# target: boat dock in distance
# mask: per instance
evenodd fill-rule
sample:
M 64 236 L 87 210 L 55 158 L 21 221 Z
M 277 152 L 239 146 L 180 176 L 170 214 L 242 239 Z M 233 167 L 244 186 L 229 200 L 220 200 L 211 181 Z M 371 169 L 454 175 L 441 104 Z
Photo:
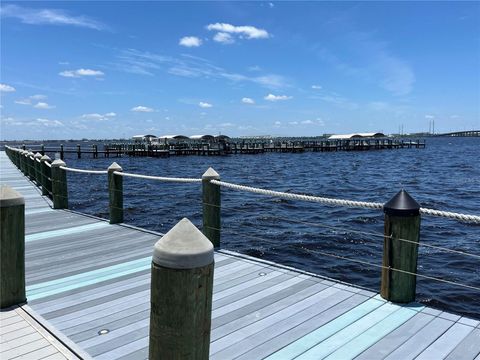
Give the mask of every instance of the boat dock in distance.
M 134 136 L 132 142 L 114 142 L 103 144 L 103 150 L 98 148 L 96 144 L 85 146 L 78 145 L 71 147 L 66 147 L 62 144 L 57 147 L 47 147 L 38 144 L 32 151 L 39 151 L 43 156 L 45 152 L 54 153 L 58 152 L 63 160 L 65 154 L 71 153 L 80 158 L 85 154 L 90 155 L 94 158 L 115 156 L 117 157 L 125 155 L 132 156 L 162 157 L 191 155 L 210 156 L 220 156 L 236 154 L 261 154 L 269 152 L 287 153 L 320 152 L 357 151 L 414 148 L 426 148 L 425 140 L 416 140 L 387 137 L 380 133 L 336 135 L 324 139 L 306 138 L 271 138 L 267 137 L 249 138 L 230 138 L 224 135 L 217 136 L 203 135 L 189 137 L 181 135 L 169 135 L 158 137 L 151 135 Z M 23 149 L 27 149 L 27 145 L 23 145 Z

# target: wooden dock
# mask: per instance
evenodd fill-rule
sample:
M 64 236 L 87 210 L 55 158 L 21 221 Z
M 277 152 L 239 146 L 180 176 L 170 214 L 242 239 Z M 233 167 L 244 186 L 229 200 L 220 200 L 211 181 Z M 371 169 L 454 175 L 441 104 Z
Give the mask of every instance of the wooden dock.
M 394 138 L 380 139 L 373 138 L 371 139 L 327 140 L 275 140 L 277 141 L 251 139 L 243 140 L 234 140 L 227 142 L 181 142 L 170 144 L 124 143 L 109 143 L 103 144 L 103 149 L 99 149 L 97 145 L 76 145 L 66 146 L 62 144 L 56 147 L 37 144 L 22 145 L 19 147 L 25 150 L 30 149 L 43 155 L 47 153 L 51 155 L 58 152 L 62 160 L 66 154 L 74 154 L 78 158 L 87 155 L 93 158 L 129 156 L 136 157 L 162 157 L 196 155 L 201 156 L 220 156 L 242 154 L 262 154 L 271 152 L 284 153 L 355 151 L 398 149 L 425 148 L 425 141 L 415 140 L 393 139 Z
M 224 250 L 216 251 L 210 357 L 214 359 L 396 359 L 480 359 L 480 321 L 429 308 L 416 303 L 400 305 L 385 301 L 376 293 L 319 276 Z M 81 358 L 112 359 L 146 359 L 148 355 L 148 339 L 150 300 L 150 270 L 153 245 L 162 235 L 122 224 L 110 225 L 107 221 L 65 210 L 52 210 L 49 199 L 41 196 L 36 186 L 18 171 L 4 153 L 0 152 L 1 185 L 10 185 L 26 198 L 26 274 L 28 307 L 36 320 Z M 19 332 L 15 335 L 20 339 L 27 336 Z M 23 358 L 38 359 L 27 354 Z M 6 328 L 2 318 L 2 331 Z

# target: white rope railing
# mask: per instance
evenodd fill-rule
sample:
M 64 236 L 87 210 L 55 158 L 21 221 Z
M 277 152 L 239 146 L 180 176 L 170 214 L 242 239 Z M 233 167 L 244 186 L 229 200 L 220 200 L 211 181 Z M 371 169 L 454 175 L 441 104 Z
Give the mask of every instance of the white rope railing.
M 383 203 L 356 201 L 321 197 L 290 193 L 269 190 L 230 183 L 217 180 L 210 180 L 211 183 L 238 191 L 244 191 L 275 197 L 293 200 L 315 202 L 330 205 L 336 205 L 350 207 L 377 209 L 383 209 Z M 432 209 L 420 208 L 420 213 L 432 216 L 442 217 L 480 224 L 480 216 L 441 211 Z
M 423 214 L 432 216 L 449 218 L 463 221 L 467 222 L 471 222 L 475 223 L 480 224 L 480 216 L 474 215 L 465 214 L 443 211 L 432 209 L 424 208 L 420 208 L 420 213 Z
M 210 180 L 211 183 L 229 188 L 240 191 L 244 191 L 276 197 L 287 199 L 304 201 L 315 202 L 331 205 L 337 205 L 351 207 L 382 209 L 384 204 L 378 203 L 346 200 L 321 197 L 290 193 L 269 190 L 234 184 L 217 180 Z
M 51 168 L 52 167 L 51 163 L 50 163 L 47 161 L 45 161 L 45 163 L 47 166 L 47 167 Z
M 59 166 L 61 167 L 59 168 L 67 171 L 79 173 L 96 174 L 107 174 L 108 172 L 109 171 L 103 170 L 88 170 L 72 168 L 67 167 L 63 166 Z
M 180 178 L 168 177 L 152 176 L 137 174 L 115 171 L 114 174 L 126 177 L 139 178 L 144 179 L 161 181 L 168 182 L 194 183 L 202 182 L 202 178 Z

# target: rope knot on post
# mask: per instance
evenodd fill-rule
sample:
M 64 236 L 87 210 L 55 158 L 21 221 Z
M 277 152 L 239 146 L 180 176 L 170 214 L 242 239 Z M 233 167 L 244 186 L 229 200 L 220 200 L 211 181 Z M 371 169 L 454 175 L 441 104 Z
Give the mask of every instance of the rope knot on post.
M 149 347 L 149 359 L 208 359 L 209 355 L 214 267 L 214 253 L 212 244 L 188 219 L 184 218 L 179 222 L 155 244 L 152 262 L 150 330 Z
M 420 231 L 420 206 L 405 190 L 401 190 L 390 200 L 383 207 L 385 215 L 384 226 L 384 236 L 383 263 L 381 282 L 381 296 L 387 300 L 394 302 L 405 303 L 411 302 L 415 300 L 418 247 Z M 400 241 L 400 239 L 409 241 Z

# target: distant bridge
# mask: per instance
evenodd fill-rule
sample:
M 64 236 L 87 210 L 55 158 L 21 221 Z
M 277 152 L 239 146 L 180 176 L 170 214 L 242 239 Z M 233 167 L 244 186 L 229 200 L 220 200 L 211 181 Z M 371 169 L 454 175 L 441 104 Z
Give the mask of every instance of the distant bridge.
M 464 131 L 452 132 L 448 133 L 436 134 L 436 136 L 441 136 L 460 137 L 480 137 L 480 130 L 467 130 L 469 131 Z

